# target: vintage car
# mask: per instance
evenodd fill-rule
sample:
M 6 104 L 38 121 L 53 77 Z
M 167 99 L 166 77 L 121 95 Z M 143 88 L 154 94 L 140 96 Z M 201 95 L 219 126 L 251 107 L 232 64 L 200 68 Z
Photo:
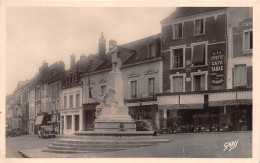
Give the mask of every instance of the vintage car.
M 53 137 L 54 138 L 55 137 L 55 133 L 52 128 L 52 126 L 43 126 L 39 127 L 41 128 L 38 132 L 38 137 L 41 138 L 46 138 Z
M 162 131 L 158 129 L 156 125 L 152 122 L 148 120 L 137 120 L 135 121 L 136 125 L 136 130 L 139 131 L 154 131 L 154 135 L 157 135 L 162 132 Z

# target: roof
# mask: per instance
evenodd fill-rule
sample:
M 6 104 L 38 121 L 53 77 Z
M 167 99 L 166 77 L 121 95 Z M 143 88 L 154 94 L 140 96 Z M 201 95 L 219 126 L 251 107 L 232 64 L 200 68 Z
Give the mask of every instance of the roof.
M 170 20 L 179 18 L 189 16 L 203 13 L 212 11 L 219 10 L 227 8 L 228 7 L 178 7 L 176 10 L 160 22 L 163 23 L 164 23 Z
M 146 60 L 150 60 L 152 59 L 147 57 L 148 49 L 148 45 L 152 43 L 155 43 L 157 39 L 160 39 L 161 34 L 157 34 L 139 40 L 124 44 L 120 45 L 118 45 L 118 55 L 121 60 L 123 66 L 128 65 L 135 64 Z M 110 54 L 106 54 L 106 56 L 99 56 L 98 54 L 94 54 L 87 57 L 87 60 L 93 60 L 91 70 L 91 72 L 100 71 L 110 69 L 112 69 L 111 56 Z M 89 64 L 89 61 L 86 61 L 84 65 L 86 70 L 82 72 L 87 73 Z M 79 60 L 77 63 L 81 62 Z

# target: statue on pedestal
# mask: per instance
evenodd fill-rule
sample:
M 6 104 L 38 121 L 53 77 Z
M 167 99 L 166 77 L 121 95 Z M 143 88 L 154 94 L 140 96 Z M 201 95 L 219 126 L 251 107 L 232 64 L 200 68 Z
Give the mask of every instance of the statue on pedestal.
M 113 41 L 112 47 L 110 51 L 112 58 L 112 71 L 119 71 L 119 70 L 121 66 L 121 61 L 119 57 L 118 56 L 118 51 L 117 42 L 115 41 Z

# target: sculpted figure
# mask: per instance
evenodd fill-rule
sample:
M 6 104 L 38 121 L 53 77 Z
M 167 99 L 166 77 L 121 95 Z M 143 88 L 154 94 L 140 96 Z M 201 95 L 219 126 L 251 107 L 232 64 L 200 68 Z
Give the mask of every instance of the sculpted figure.
M 111 51 L 110 51 L 112 58 L 112 71 L 119 71 L 119 69 L 121 66 L 121 61 L 119 57 L 118 56 L 118 49 L 116 41 L 114 41 L 112 47 Z
M 102 112 L 103 108 L 108 107 L 116 107 L 118 104 L 119 103 L 115 101 L 114 98 L 115 91 L 112 89 L 108 89 L 108 91 L 99 99 L 99 103 L 100 103 L 96 108 L 96 114 L 95 112 L 96 118 L 100 115 L 102 114 Z

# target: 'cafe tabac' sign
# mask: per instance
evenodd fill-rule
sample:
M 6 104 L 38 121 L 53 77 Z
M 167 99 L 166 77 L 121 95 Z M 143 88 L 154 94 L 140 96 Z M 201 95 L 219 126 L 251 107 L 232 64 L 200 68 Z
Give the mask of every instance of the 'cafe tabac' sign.
M 224 55 L 223 51 L 219 50 L 217 50 L 212 52 L 210 60 L 210 82 L 212 85 L 213 86 L 221 86 L 224 82 Z

